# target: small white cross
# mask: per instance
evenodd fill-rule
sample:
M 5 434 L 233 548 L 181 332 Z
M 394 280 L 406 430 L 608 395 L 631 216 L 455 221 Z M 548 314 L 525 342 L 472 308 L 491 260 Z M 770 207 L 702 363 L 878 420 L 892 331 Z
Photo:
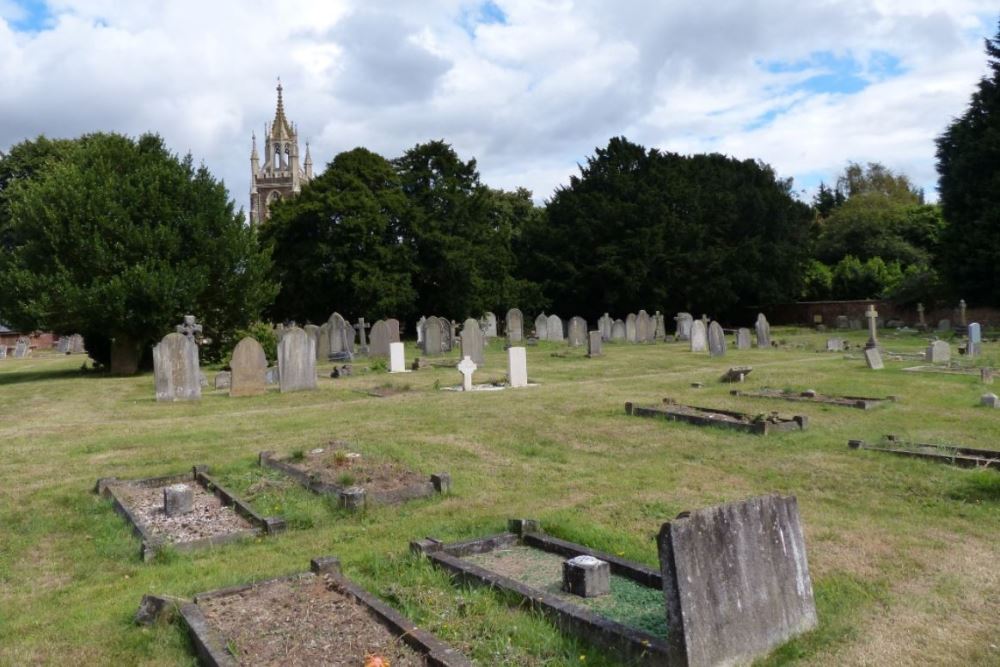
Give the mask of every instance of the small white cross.
M 465 356 L 462 361 L 458 364 L 457 368 L 463 377 L 463 391 L 472 391 L 472 379 L 473 373 L 477 370 L 478 366 L 473 362 L 469 356 Z

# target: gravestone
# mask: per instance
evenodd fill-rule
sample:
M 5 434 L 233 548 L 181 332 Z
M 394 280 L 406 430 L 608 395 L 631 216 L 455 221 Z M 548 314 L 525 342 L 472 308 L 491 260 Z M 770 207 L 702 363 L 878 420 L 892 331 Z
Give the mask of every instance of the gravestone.
M 265 385 L 274 385 L 279 384 L 279 374 L 277 366 L 271 366 L 266 368 L 265 373 Z
M 200 400 L 201 390 L 198 347 L 193 338 L 176 332 L 167 335 L 153 348 L 154 380 L 157 401 Z
M 603 337 L 600 331 L 593 331 L 588 333 L 588 357 L 594 358 L 592 357 L 602 356 L 603 352 L 602 349 Z
M 60 338 L 57 342 L 56 347 L 58 353 L 65 354 L 70 354 L 70 341 L 68 335 Z
M 30 349 L 29 338 L 21 337 L 16 340 L 13 357 L 16 359 L 26 358 L 30 353 Z
M 991 408 L 1000 408 L 1000 399 L 996 394 L 992 393 L 986 393 L 981 396 L 981 405 Z
M 137 373 L 140 360 L 139 347 L 132 336 L 117 331 L 112 339 L 111 350 L 110 369 L 111 375 L 122 376 L 128 376 Z
M 498 336 L 497 325 L 497 316 L 492 312 L 486 312 L 483 317 L 483 322 L 484 336 L 487 338 L 495 338 Z
M 430 356 L 440 355 L 443 351 L 443 336 L 445 324 L 436 316 L 432 316 L 425 321 L 424 327 L 422 347 L 425 355 Z
M 378 320 L 372 325 L 369 339 L 368 356 L 374 358 L 379 357 L 384 358 L 389 356 L 389 346 L 391 342 L 391 334 L 389 326 L 384 320 Z
M 386 320 L 386 324 L 388 328 L 389 342 L 390 344 L 396 342 L 401 342 L 400 324 L 399 319 L 391 318 Z
M 330 353 L 330 339 L 331 325 L 329 321 L 320 326 L 319 333 L 317 339 L 317 362 L 325 362 L 328 360 Z
M 878 347 L 877 334 L 877 327 L 878 313 L 874 307 L 874 305 L 870 305 L 866 311 L 865 316 L 868 321 L 869 339 L 866 343 L 866 348 L 868 349 Z
M 612 324 L 611 335 L 611 340 L 617 342 L 626 341 L 626 323 L 620 319 L 616 319 Z
M 598 320 L 598 328 L 604 341 L 609 341 L 612 337 L 612 330 L 614 322 L 607 312 Z
M 746 328 L 739 328 L 736 337 L 736 349 L 741 350 L 749 350 L 752 346 L 750 329 Z
M 771 346 L 770 326 L 767 319 L 763 313 L 759 313 L 755 325 L 758 348 L 767 348 Z
M 219 371 L 214 378 L 214 387 L 216 390 L 223 389 L 228 389 L 231 385 L 231 373 L 228 371 Z
M 401 342 L 393 342 L 389 344 L 390 352 L 390 362 L 389 373 L 399 373 L 408 372 L 407 368 L 406 370 L 404 344 Z
M 523 330 L 523 313 L 517 308 L 508 309 L 505 319 L 505 324 L 507 339 L 511 344 L 520 342 L 524 339 Z
M 564 329 L 562 320 L 558 316 L 553 314 L 548 317 L 547 332 L 548 340 L 556 342 L 564 342 Z
M 508 383 L 511 388 L 527 387 L 528 381 L 526 363 L 526 348 L 517 346 L 508 347 Z
M 543 313 L 537 316 L 535 320 L 535 337 L 539 340 L 548 340 L 548 317 Z
M 843 352 L 845 349 L 844 340 L 840 338 L 829 338 L 826 343 L 826 350 L 832 352 Z
M 867 366 L 873 370 L 880 370 L 884 368 L 884 364 L 879 350 L 876 346 L 871 348 L 865 348 L 864 353 Z
M 851 319 L 849 322 L 849 326 L 850 330 L 860 330 L 863 328 L 862 323 L 860 319 Z
M 233 397 L 252 396 L 266 393 L 266 383 L 265 374 L 267 370 L 267 361 L 264 350 L 258 341 L 250 337 L 245 337 L 236 345 L 230 362 L 231 374 L 229 395 Z
M 330 326 L 328 356 L 344 354 L 353 355 L 355 332 L 353 328 L 340 314 L 335 312 L 331 316 L 328 321 Z
M 278 344 L 277 354 L 278 360 L 279 385 L 281 393 L 303 390 L 311 390 L 316 389 L 315 340 L 309 337 L 302 328 L 292 327 L 287 329 Z
M 691 352 L 703 352 L 707 350 L 707 333 L 705 325 L 702 320 L 693 320 L 691 325 L 689 338 L 690 340 L 690 348 Z
M 625 322 L 626 326 L 626 342 L 633 343 L 638 342 L 638 338 L 637 315 L 633 313 L 629 313 L 626 318 Z
M 417 339 L 418 345 L 422 347 L 423 339 L 424 329 L 427 319 L 425 316 L 421 316 L 417 323 Z
M 959 303 L 959 322 L 961 327 L 965 329 L 968 325 L 967 318 L 967 305 L 963 298 Z
M 926 360 L 930 363 L 949 363 L 951 358 L 950 346 L 946 341 L 940 340 L 936 340 L 929 345 L 926 352 Z
M 303 328 L 307 335 L 311 337 L 315 342 L 318 349 L 319 337 L 319 331 L 320 327 L 316 325 L 312 324 L 306 324 Z
M 726 351 L 726 341 L 724 332 L 720 324 L 716 321 L 712 321 L 709 325 L 707 334 L 709 354 L 713 357 L 720 357 L 725 355 Z
M 653 340 L 665 340 L 666 338 L 665 319 L 663 314 L 659 311 L 656 311 L 654 318 L 654 325 Z
M 851 326 L 848 318 L 846 315 L 840 315 L 836 317 L 836 329 L 847 329 Z
M 360 353 L 367 355 L 369 351 L 369 343 L 367 339 L 367 331 L 372 325 L 366 322 L 363 317 L 359 317 L 357 323 L 354 324 L 352 328 L 357 332 L 358 337 L 360 340 Z
M 181 333 L 194 341 L 196 344 L 200 342 L 203 331 L 203 326 L 196 322 L 196 317 L 192 315 L 184 315 L 182 323 L 175 327 L 177 333 Z
M 636 317 L 635 325 L 636 329 L 636 343 L 645 343 L 652 342 L 655 331 L 654 324 L 647 312 L 644 310 L 640 310 Z
M 583 345 L 587 337 L 587 324 L 585 320 L 579 316 L 575 316 L 569 320 L 567 340 L 569 346 L 576 347 Z
M 982 343 L 981 328 L 980 323 L 974 322 L 968 325 L 968 340 L 966 353 L 970 358 L 978 356 L 981 352 Z
M 464 358 L 470 358 L 475 364 L 480 365 L 485 364 L 484 355 L 485 341 L 478 320 L 471 318 L 467 318 L 464 322 L 461 335 L 461 353 Z
M 917 326 L 918 330 L 924 331 L 927 327 L 925 316 L 925 309 L 923 303 L 918 303 L 917 306 L 918 319 Z
M 70 351 L 71 354 L 81 354 L 86 353 L 85 345 L 85 341 L 82 335 L 78 334 L 73 334 L 70 339 L 71 340 Z
M 937 329 L 938 332 L 946 332 L 952 329 L 950 320 L 947 319 L 943 319 L 939 321 Z
M 458 365 L 457 368 L 462 376 L 462 381 L 463 391 L 471 391 L 473 386 L 473 374 L 478 367 L 476 363 L 468 356 L 464 356 L 462 360 Z M 475 329 L 479 332 L 479 324 L 474 320 L 470 320 L 475 323 Z
M 662 526 L 657 540 L 666 608 L 669 664 L 695 666 L 748 664 L 788 640 L 815 627 L 818 622 L 797 499 L 773 495 L 686 512 Z
M 690 313 L 684 312 L 679 312 L 674 318 L 676 325 L 675 338 L 682 341 L 689 340 L 690 336 L 693 317 Z
M 7 357 L 7 349 L 8 349 L 6 345 L 0 345 L 0 359 L 6 359 Z

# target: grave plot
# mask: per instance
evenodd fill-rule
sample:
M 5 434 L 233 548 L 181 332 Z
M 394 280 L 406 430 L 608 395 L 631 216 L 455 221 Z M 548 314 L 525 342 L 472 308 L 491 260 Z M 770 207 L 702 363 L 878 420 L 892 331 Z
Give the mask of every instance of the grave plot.
M 904 440 L 892 435 L 885 435 L 878 444 L 869 444 L 862 440 L 850 440 L 847 445 L 852 449 L 862 449 L 882 452 L 934 461 L 963 467 L 978 468 L 991 468 L 1000 471 L 1000 451 L 971 448 L 957 445 L 916 443 Z
M 657 418 L 673 421 L 681 421 L 700 426 L 717 426 L 754 434 L 765 435 L 770 433 L 806 430 L 809 417 L 801 415 L 786 417 L 779 416 L 776 412 L 755 415 L 734 411 L 677 404 L 673 399 L 665 398 L 660 406 L 640 406 L 628 401 L 625 405 L 626 415 Z
M 316 493 L 336 497 L 341 506 L 352 511 L 362 510 L 368 503 L 384 505 L 397 504 L 439 493 L 446 493 L 450 490 L 451 478 L 447 472 L 425 475 L 408 469 L 396 462 L 363 455 L 346 442 L 331 441 L 326 446 L 280 458 L 270 451 L 260 452 L 259 465 L 277 470 L 291 477 L 308 489 Z
M 410 549 L 424 554 L 436 565 L 454 574 L 464 583 L 489 586 L 511 592 L 530 607 L 543 614 L 562 630 L 581 635 L 612 650 L 628 656 L 639 664 L 665 664 L 668 656 L 666 607 L 660 571 L 544 534 L 536 521 L 511 520 L 511 531 L 482 538 L 449 544 L 427 539 L 412 543 Z
M 472 665 L 466 658 L 345 577 L 336 558 L 314 558 L 309 572 L 198 594 L 193 601 L 179 603 L 179 612 L 191 636 L 201 664 L 215 666 L 254 665 L 353 665 L 463 667 Z M 143 599 L 144 607 L 153 596 Z
M 799 392 L 766 388 L 753 391 L 730 390 L 731 395 L 741 397 L 770 398 L 791 401 L 817 403 L 868 410 L 897 400 L 895 396 L 880 398 L 848 396 L 844 395 L 823 395 L 811 390 Z
M 285 520 L 275 517 L 262 517 L 244 501 L 226 489 L 210 476 L 206 467 L 197 465 L 190 473 L 170 476 L 132 480 L 105 478 L 98 480 L 95 491 L 112 501 L 115 511 L 125 518 L 141 541 L 141 557 L 147 561 L 166 545 L 181 551 L 189 551 L 227 543 L 246 537 L 275 533 L 285 530 Z
M 408 384 L 399 385 L 391 383 L 384 383 L 367 390 L 361 390 L 359 393 L 378 398 L 386 398 L 409 392 L 411 391 L 411 386 Z

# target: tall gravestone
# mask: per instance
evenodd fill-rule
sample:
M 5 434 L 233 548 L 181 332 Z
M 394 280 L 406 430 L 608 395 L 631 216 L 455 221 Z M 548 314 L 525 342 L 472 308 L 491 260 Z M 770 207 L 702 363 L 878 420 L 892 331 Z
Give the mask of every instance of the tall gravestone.
M 713 357 L 720 357 L 725 355 L 726 351 L 726 341 L 724 331 L 717 321 L 712 321 L 709 325 L 707 334 L 709 354 Z
M 547 331 L 548 340 L 556 342 L 564 342 L 564 331 L 562 319 L 555 314 L 548 316 Z
M 771 346 L 770 326 L 767 319 L 763 313 L 759 313 L 755 325 L 757 344 L 757 348 L 767 348 Z
M 598 321 L 598 330 L 600 331 L 602 338 L 606 341 L 611 340 L 613 320 L 608 313 L 605 313 Z
M 479 321 L 473 318 L 467 318 L 463 324 L 461 335 L 461 356 L 470 358 L 478 367 L 485 363 L 484 352 L 485 346 L 485 342 L 482 330 Z
M 354 350 L 354 341 L 355 335 L 353 327 L 338 313 L 334 312 L 331 316 L 328 321 L 330 325 L 329 338 L 329 355 L 352 355 Z
M 636 342 L 641 343 L 647 343 L 652 341 L 655 333 L 655 329 L 654 324 L 646 310 L 640 310 L 636 317 Z
M 522 341 L 524 337 L 523 332 L 523 325 L 524 319 L 523 314 L 518 308 L 512 308 L 508 310 L 505 319 L 505 325 L 507 338 L 510 343 L 518 343 Z
M 739 328 L 736 337 L 736 350 L 748 350 L 752 347 L 750 330 L 747 328 Z
M 966 353 L 970 358 L 979 356 L 981 352 L 982 342 L 981 327 L 978 322 L 974 322 L 968 325 L 968 340 Z
M 327 362 L 330 352 L 330 337 L 331 325 L 328 321 L 321 325 L 320 327 L 317 339 L 317 362 Z
M 448 318 L 438 317 L 439 320 L 442 326 L 442 350 L 445 352 L 451 352 L 457 343 L 456 340 L 456 323 Z
M 629 313 L 626 318 L 625 322 L 626 326 L 626 341 L 630 343 L 634 343 L 638 342 L 637 317 L 635 313 Z
M 265 375 L 267 368 L 267 361 L 265 353 L 259 342 L 250 337 L 245 337 L 235 346 L 230 364 L 231 372 L 229 395 L 233 397 L 253 396 L 266 393 Z
M 432 356 L 440 355 L 443 351 L 442 334 L 443 336 L 444 326 L 440 319 L 435 316 L 426 319 L 423 329 L 423 333 L 422 348 L 425 355 Z
M 567 341 L 569 346 L 576 347 L 582 346 L 586 342 L 587 336 L 587 323 L 582 317 L 574 316 L 569 322 L 567 329 Z
M 384 320 L 378 320 L 372 325 L 369 337 L 369 356 L 374 358 L 379 357 L 387 358 L 389 355 L 389 346 L 392 341 L 389 325 Z
M 416 327 L 417 331 L 417 339 L 418 345 L 422 345 L 423 341 L 423 337 L 424 327 L 426 323 L 427 318 L 425 316 L 421 316 L 417 323 Z
M 625 321 L 617 319 L 612 323 L 611 336 L 611 341 L 621 342 L 626 340 L 627 333 Z
M 319 326 L 312 324 L 308 324 L 303 327 L 303 329 L 306 333 L 314 342 L 314 348 L 317 360 L 318 362 L 321 358 L 319 350 L 320 346 L 320 332 L 321 328 Z
M 685 312 L 679 312 L 674 318 L 676 325 L 675 337 L 682 342 L 690 339 L 691 329 L 693 320 L 693 316 L 689 313 Z
M 548 317 L 543 312 L 535 318 L 535 335 L 538 340 L 548 340 Z
M 691 352 L 703 352 L 707 350 L 707 333 L 705 325 L 702 320 L 693 320 L 691 325 L 690 334 L 690 348 Z
M 193 338 L 175 332 L 167 335 L 153 348 L 154 376 L 156 399 L 160 401 L 199 400 L 201 396 L 201 390 L 198 347 Z
M 653 337 L 655 342 L 657 340 L 662 341 L 666 339 L 666 327 L 664 314 L 657 310 L 654 316 L 654 333 Z
M 588 333 L 588 357 L 595 357 L 602 356 L 603 352 L 602 347 L 603 341 L 603 337 L 600 331 L 593 331 Z
M 277 354 L 280 391 L 283 393 L 302 390 L 311 390 L 316 388 L 315 340 L 309 337 L 300 327 L 285 328 L 284 334 L 278 344 Z

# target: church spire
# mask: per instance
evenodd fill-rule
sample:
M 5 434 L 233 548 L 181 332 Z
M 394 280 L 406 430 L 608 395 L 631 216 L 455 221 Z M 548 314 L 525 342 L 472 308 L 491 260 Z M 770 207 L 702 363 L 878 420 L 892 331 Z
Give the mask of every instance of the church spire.
M 274 138 L 290 138 L 294 133 L 290 123 L 286 118 L 283 103 L 283 89 L 279 77 L 277 85 L 277 100 L 275 116 L 270 135 Z
M 304 169 L 304 179 L 307 181 L 313 179 L 313 164 L 310 152 L 310 146 L 308 142 L 306 142 L 305 156 L 303 165 Z

